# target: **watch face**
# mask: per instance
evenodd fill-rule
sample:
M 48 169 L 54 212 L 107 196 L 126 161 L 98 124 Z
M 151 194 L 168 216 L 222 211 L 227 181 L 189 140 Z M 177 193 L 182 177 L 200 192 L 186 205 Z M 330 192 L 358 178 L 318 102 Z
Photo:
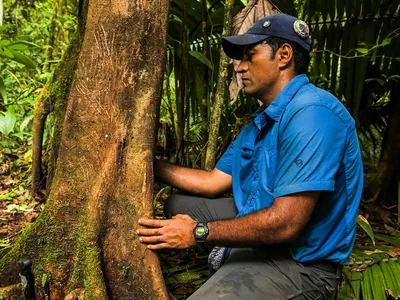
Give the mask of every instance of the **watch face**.
M 203 227 L 196 227 L 195 232 L 196 236 L 200 237 L 204 235 L 205 231 L 205 228 Z
M 200 223 L 202 222 L 198 223 L 193 232 L 196 240 L 201 241 L 205 241 L 209 232 L 207 225 L 207 223 Z

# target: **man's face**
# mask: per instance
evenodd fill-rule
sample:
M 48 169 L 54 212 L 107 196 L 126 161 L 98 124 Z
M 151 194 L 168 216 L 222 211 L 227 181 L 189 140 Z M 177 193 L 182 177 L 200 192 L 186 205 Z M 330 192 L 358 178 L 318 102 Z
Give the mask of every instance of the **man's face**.
M 274 90 L 279 76 L 279 66 L 277 57 L 272 58 L 272 48 L 265 42 L 263 42 L 254 46 L 245 47 L 243 58 L 237 70 L 238 73 L 242 74 L 242 80 L 245 94 L 251 96 L 255 97 L 261 100 Z

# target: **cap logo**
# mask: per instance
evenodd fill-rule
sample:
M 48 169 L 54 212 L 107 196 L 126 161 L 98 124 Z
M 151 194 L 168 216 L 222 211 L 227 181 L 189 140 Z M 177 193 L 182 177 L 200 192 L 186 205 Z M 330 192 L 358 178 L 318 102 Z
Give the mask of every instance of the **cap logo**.
M 263 28 L 268 28 L 271 24 L 272 23 L 268 20 L 263 23 Z
M 300 20 L 296 20 L 294 23 L 293 28 L 294 26 L 294 31 L 302 38 L 308 38 L 309 36 L 309 28 L 307 24 L 304 21 Z

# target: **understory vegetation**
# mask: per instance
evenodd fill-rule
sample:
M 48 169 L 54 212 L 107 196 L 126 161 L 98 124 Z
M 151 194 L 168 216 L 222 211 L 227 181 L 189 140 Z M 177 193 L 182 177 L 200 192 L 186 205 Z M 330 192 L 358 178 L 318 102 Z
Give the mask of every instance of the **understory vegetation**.
M 234 74 L 234 64 L 221 55 L 221 35 L 246 31 L 252 20 L 271 12 L 282 12 L 298 16 L 310 24 L 313 43 L 312 58 L 308 75 L 312 82 L 336 95 L 347 107 L 356 121 L 365 169 L 365 186 L 359 213 L 357 238 L 350 266 L 343 268 L 343 280 L 338 297 L 342 299 L 400 299 L 400 216 L 399 212 L 400 194 L 400 53 L 400 4 L 396 1 L 381 0 L 325 1 L 298 0 L 263 1 L 171 0 L 167 57 L 160 113 L 156 155 L 160 158 L 189 167 L 210 169 L 249 120 L 259 105 L 256 100 L 245 96 L 240 90 L 241 84 Z M 51 172 L 50 153 L 54 130 L 55 116 L 51 113 L 47 116 L 43 139 L 42 164 L 38 165 L 40 177 L 32 194 L 32 132 L 36 101 L 53 75 L 76 32 L 79 7 L 79 0 L 3 0 L 0 33 L 0 258 L 7 253 L 25 225 L 35 221 L 44 207 L 46 199 L 46 177 Z M 198 249 L 188 251 L 160 252 L 165 282 L 176 299 L 184 299 L 200 286 L 208 277 L 207 253 Z M 170 187 L 157 183 L 154 192 L 154 216 L 163 219 L 163 202 L 171 191 Z

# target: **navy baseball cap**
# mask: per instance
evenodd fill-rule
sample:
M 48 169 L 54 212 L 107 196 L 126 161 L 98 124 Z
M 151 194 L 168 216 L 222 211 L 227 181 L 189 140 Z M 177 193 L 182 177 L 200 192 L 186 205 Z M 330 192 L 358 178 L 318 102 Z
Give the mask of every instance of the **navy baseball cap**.
M 268 38 L 273 37 L 282 38 L 296 43 L 309 52 L 311 49 L 311 40 L 309 36 L 309 28 L 306 23 L 292 16 L 284 14 L 273 14 L 258 20 L 246 33 L 239 35 L 226 37 L 222 38 L 222 46 L 224 51 L 228 57 L 239 60 L 243 59 L 243 53 L 244 47 L 250 45 L 258 43 Z

